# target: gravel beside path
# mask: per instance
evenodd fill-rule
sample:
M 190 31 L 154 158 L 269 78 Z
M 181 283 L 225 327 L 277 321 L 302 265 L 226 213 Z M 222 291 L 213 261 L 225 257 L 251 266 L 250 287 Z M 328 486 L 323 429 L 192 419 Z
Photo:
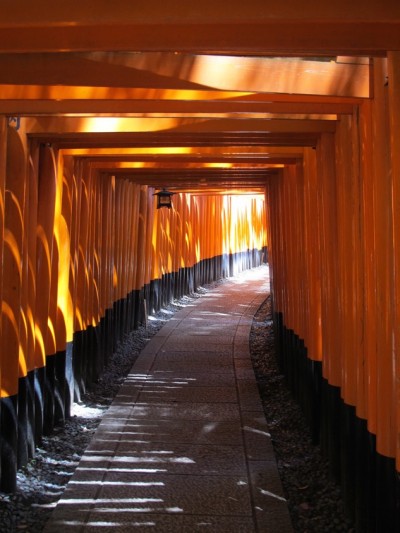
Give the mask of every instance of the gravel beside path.
M 354 533 L 355 531 L 351 522 L 346 518 L 340 489 L 329 477 L 328 463 L 322 458 L 319 446 L 313 445 L 311 435 L 300 407 L 294 400 L 278 367 L 274 342 L 274 335 L 271 311 L 271 300 L 269 296 L 259 309 L 254 318 L 250 338 L 250 349 L 253 365 L 266 418 L 271 436 L 283 487 L 288 503 L 294 531 L 301 533 Z
M 24 531 L 31 533 L 40 533 L 85 450 L 105 411 L 111 403 L 124 379 L 145 344 L 164 324 L 178 310 L 218 285 L 225 282 L 221 281 L 200 289 L 193 295 L 176 301 L 149 319 L 147 328 L 141 327 L 129 334 L 119 346 L 102 378 L 84 395 L 82 403 L 74 406 L 71 418 L 66 421 L 64 426 L 57 428 L 51 437 L 44 437 L 34 458 L 18 474 L 18 488 L 15 494 L 0 493 L 0 533 L 13 533 Z M 328 532 L 353 533 L 354 529 L 344 515 L 340 491 L 329 479 L 327 466 L 321 457 L 319 448 L 312 445 L 308 430 L 300 409 L 291 398 L 283 377 L 279 373 L 275 358 L 274 341 L 269 297 L 260 308 L 254 320 L 250 340 L 251 354 L 267 421 L 273 441 L 283 486 L 288 500 L 294 531 L 304 533 L 324 533 Z

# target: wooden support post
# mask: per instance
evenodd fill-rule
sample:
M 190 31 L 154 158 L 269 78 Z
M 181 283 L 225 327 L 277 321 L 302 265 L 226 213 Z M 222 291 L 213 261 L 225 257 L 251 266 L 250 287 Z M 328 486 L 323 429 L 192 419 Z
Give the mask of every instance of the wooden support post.
M 18 399 L 19 377 L 26 378 L 27 372 L 25 354 L 23 350 L 26 346 L 21 346 L 21 337 L 20 332 L 22 316 L 21 298 L 25 200 L 26 170 L 26 162 L 25 151 L 18 134 L 13 128 L 9 127 L 7 137 L 4 218 L 4 238 L 2 280 L 2 332 L 0 349 L 2 369 L 1 380 L 1 426 L 3 430 L 1 434 L 1 489 L 7 492 L 15 490 L 16 484 L 16 472 L 18 460 Z M 26 423 L 25 416 L 23 422 Z
M 394 386 L 395 394 L 392 405 L 396 414 L 396 419 L 392 421 L 396 427 L 395 432 L 397 434 L 395 455 L 397 471 L 400 472 L 400 440 L 399 436 L 400 430 L 400 332 L 398 326 L 400 322 L 400 204 L 400 52 L 388 52 L 388 94 L 389 102 L 391 162 L 392 170 L 393 196 L 393 234 L 394 256 L 394 309 L 395 313 L 394 320 L 394 340 L 393 353 L 396 354 L 393 364 L 392 385 Z
M 2 337 L 2 316 L 3 294 L 3 270 L 4 244 L 5 222 L 5 198 L 6 176 L 7 148 L 7 118 L 4 116 L 0 116 L 0 275 L 0 340 Z M 3 346 L 0 346 L 0 381 L 1 393 L 0 398 L 3 397 L 2 387 L 3 359 Z M 2 421 L 2 402 L 0 399 L 0 436 L 3 432 Z M 1 460 L 0 463 L 0 486 L 2 486 L 2 475 Z M 3 442 L 0 437 L 0 456 L 1 458 Z

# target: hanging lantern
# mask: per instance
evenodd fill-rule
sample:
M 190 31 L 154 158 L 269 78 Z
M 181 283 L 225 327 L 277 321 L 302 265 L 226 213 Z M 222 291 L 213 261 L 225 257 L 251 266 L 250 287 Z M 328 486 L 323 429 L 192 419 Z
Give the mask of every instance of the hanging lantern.
M 170 208 L 172 207 L 171 199 L 173 194 L 176 194 L 169 191 L 164 188 L 160 191 L 156 193 L 153 194 L 158 197 L 157 198 L 157 209 L 159 209 L 163 207 Z

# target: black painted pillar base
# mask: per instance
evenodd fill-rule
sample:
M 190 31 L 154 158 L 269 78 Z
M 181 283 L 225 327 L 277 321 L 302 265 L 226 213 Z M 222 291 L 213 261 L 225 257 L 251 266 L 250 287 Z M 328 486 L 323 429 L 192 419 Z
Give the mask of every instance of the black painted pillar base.
M 142 289 L 140 290 L 136 290 L 135 293 L 135 306 L 134 321 L 133 328 L 136 329 L 144 322 L 144 290 Z
M 105 364 L 107 364 L 112 355 L 114 350 L 113 347 L 114 320 L 113 309 L 106 309 L 105 320 L 106 324 L 105 331 L 105 349 L 106 355 L 105 360 Z
M 28 415 L 27 438 L 28 454 L 29 458 L 33 457 L 35 452 L 36 442 L 36 423 L 35 400 L 35 371 L 28 372 L 27 381 L 28 379 L 27 388 L 27 401 Z
M 42 440 L 43 433 L 44 419 L 44 398 L 45 368 L 43 367 L 34 370 L 34 394 L 35 416 L 35 441 L 36 445 L 40 444 Z
M 355 453 L 356 449 L 356 441 L 355 422 L 356 416 L 355 411 L 355 407 L 347 405 L 341 400 L 340 418 L 341 420 L 340 444 L 341 456 L 341 475 L 340 473 L 341 487 L 347 516 L 354 522 L 355 516 L 355 502 L 356 498 L 355 494 L 356 464 L 356 457 Z
M 1 470 L 0 490 L 7 493 L 16 491 L 17 456 L 18 422 L 17 410 L 18 402 L 17 395 L 1 399 L 0 418 L 0 426 L 1 430 L 0 437 L 0 448 Z
M 28 444 L 28 426 L 29 422 L 28 415 L 28 391 L 29 385 L 28 376 L 19 378 L 18 389 L 18 394 L 17 398 L 18 402 L 18 406 L 17 410 L 18 416 L 18 436 L 17 440 L 18 444 L 17 451 L 17 467 L 20 468 L 27 463 L 29 457 Z
M 356 440 L 355 447 L 355 455 L 356 459 L 355 470 L 355 520 L 356 531 L 361 531 L 367 533 L 371 533 L 375 532 L 376 517 L 375 506 L 376 470 L 375 448 L 376 450 L 376 438 L 368 430 L 366 421 L 356 417 L 355 424 L 355 436 Z
M 74 389 L 73 396 L 73 400 L 78 403 L 81 402 L 82 395 L 85 391 L 84 376 L 83 369 L 84 347 L 84 331 L 76 331 L 73 336 L 72 356 L 73 374 L 73 383 Z
M 329 384 L 326 379 L 322 379 L 321 390 L 321 447 L 323 455 L 328 459 L 329 463 L 330 475 L 336 482 L 340 482 L 341 467 L 340 466 L 340 447 L 341 437 L 340 410 L 341 406 L 340 389 Z
M 69 418 L 71 414 L 71 409 L 74 398 L 74 386 L 73 363 L 73 343 L 69 342 L 66 347 L 65 356 L 65 417 Z
M 50 435 L 54 428 L 55 399 L 55 356 L 51 355 L 46 357 L 45 378 L 44 387 L 44 403 L 43 426 L 43 435 Z
M 376 531 L 380 533 L 398 533 L 400 525 L 399 482 L 399 475 L 395 469 L 395 460 L 391 458 L 385 457 L 376 453 Z
M 153 314 L 160 310 L 160 281 L 161 280 L 157 279 L 156 280 L 152 280 L 150 283 L 149 301 L 148 308 L 148 313 Z
M 376 449 L 376 437 L 368 431 L 367 422 L 358 417 L 355 407 L 345 404 L 341 396 L 341 389 L 332 385 L 322 376 L 322 364 L 308 360 L 307 351 L 302 342 L 295 333 L 284 326 L 284 319 L 282 313 L 274 313 L 274 320 L 278 361 L 282 373 L 286 375 L 288 384 L 305 412 L 316 442 L 319 435 L 322 454 L 328 459 L 331 478 L 340 485 L 348 517 L 354 520 L 357 533 L 394 533 L 400 531 L 400 476 L 396 469 L 395 459 L 381 456 Z

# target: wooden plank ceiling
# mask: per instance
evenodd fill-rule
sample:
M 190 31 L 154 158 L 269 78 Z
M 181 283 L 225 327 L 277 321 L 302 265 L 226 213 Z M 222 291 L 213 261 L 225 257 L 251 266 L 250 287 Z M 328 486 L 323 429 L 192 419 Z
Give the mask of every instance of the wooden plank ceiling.
M 231 1 L 228 8 L 217 2 L 205 0 L 182 9 L 180 2 L 105 0 L 59 3 L 3 0 L 0 7 L 0 114 L 19 118 L 19 127 L 29 135 L 57 145 L 68 155 L 84 159 L 88 165 L 103 175 L 115 175 L 159 187 L 196 191 L 263 191 L 266 179 L 284 166 L 301 161 L 305 147 L 315 147 L 321 133 L 335 131 L 336 121 L 370 96 L 371 56 L 384 56 L 387 49 L 400 49 L 400 3 L 388 1 L 381 9 L 379 3 L 339 0 L 324 7 L 325 2 L 288 0 L 280 5 L 265 0 Z

